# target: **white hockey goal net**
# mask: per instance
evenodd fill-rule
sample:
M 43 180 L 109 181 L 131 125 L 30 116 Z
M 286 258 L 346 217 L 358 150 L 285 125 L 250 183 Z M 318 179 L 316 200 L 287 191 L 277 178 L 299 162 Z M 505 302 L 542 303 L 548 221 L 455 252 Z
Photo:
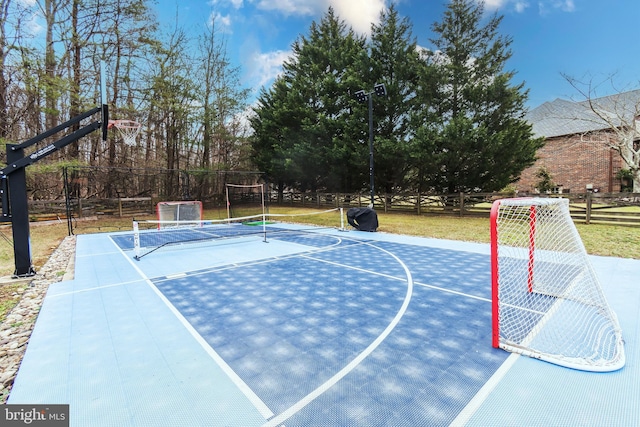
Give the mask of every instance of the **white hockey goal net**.
M 491 239 L 493 346 L 575 369 L 590 371 L 613 371 L 621 368 L 625 362 L 622 334 L 616 315 L 609 307 L 580 237 L 570 216 L 568 198 L 517 198 L 494 201 L 491 213 Z
M 203 207 L 201 201 L 165 201 L 157 203 L 157 223 L 159 229 L 179 227 L 183 225 L 188 225 L 192 226 L 193 223 L 202 220 Z
M 226 183 L 225 187 L 227 206 L 227 218 L 240 219 L 245 219 L 249 222 L 264 222 L 267 211 L 265 200 L 265 186 L 262 184 L 234 184 Z

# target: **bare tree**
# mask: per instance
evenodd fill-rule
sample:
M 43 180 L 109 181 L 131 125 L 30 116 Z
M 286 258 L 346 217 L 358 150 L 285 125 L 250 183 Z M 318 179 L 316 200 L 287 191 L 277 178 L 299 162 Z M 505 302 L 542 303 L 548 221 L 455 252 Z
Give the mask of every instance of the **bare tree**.
M 215 20 L 207 26 L 204 32 L 199 38 L 200 53 L 197 59 L 202 65 L 200 75 L 201 86 L 199 104 L 203 108 L 202 135 L 203 156 L 199 166 L 204 169 L 215 168 L 229 169 L 235 167 L 233 158 L 237 151 L 241 138 L 238 131 L 237 121 L 239 116 L 246 107 L 248 91 L 242 87 L 240 80 L 240 70 L 232 65 L 228 55 L 226 41 L 223 35 L 216 33 Z
M 59 15 L 64 15 L 63 11 L 70 5 L 68 0 L 44 0 L 41 6 L 42 12 L 45 18 L 46 26 L 45 58 L 44 65 L 44 74 L 43 78 L 44 82 L 45 102 L 45 120 L 46 128 L 50 129 L 56 126 L 59 122 L 60 117 L 59 104 L 64 85 L 58 75 L 59 71 L 58 68 L 62 60 L 57 57 L 55 48 L 60 41 L 60 36 L 56 34 L 57 31 L 61 32 L 65 31 L 58 27 L 66 24 L 65 20 Z
M 2 0 L 0 3 L 0 48 L 0 74 L 0 137 L 6 138 L 8 130 L 7 91 L 7 83 L 5 67 L 7 52 L 5 46 L 10 45 L 7 41 L 6 28 L 9 8 L 11 4 L 11 0 Z
M 23 20 L 28 19 L 28 14 L 23 3 L 10 0 L 0 0 L 0 140 L 15 140 L 18 136 L 13 126 L 16 121 L 24 118 L 25 105 L 21 102 L 16 102 L 20 95 L 25 93 L 25 87 L 16 87 L 15 81 L 20 81 L 21 70 L 12 63 L 12 55 L 19 58 L 21 54 Z M 23 69 L 28 67 L 29 63 L 22 61 Z
M 616 94 L 603 97 L 597 97 L 597 88 L 601 85 L 594 85 L 592 81 L 583 83 L 567 75 L 562 76 L 576 89 L 585 100 L 582 104 L 590 114 L 586 115 L 581 115 L 580 120 L 593 122 L 595 129 L 603 129 L 609 137 L 603 139 L 609 147 L 619 153 L 623 161 L 633 177 L 633 193 L 640 193 L 640 89 L 628 91 L 621 91 L 617 88 L 612 76 L 609 81 Z
M 96 106 L 100 98 L 98 71 L 103 60 L 106 64 L 107 90 L 110 118 L 135 120 L 143 123 L 140 144 L 131 148 L 120 142 L 117 132 L 111 132 L 106 142 L 95 132 L 48 159 L 47 163 L 69 163 L 96 166 L 160 167 L 173 170 L 165 187 L 175 194 L 179 190 L 178 170 L 196 167 L 205 171 L 238 165 L 238 159 L 249 158 L 243 150 L 246 142 L 238 115 L 245 109 L 247 91 L 241 88 L 238 69 L 231 65 L 223 38 L 211 24 L 198 42 L 189 32 L 176 27 L 172 33 L 158 27 L 157 18 L 147 0 L 0 0 L 0 143 L 29 138 Z M 123 181 L 112 174 L 96 178 L 96 192 L 110 198 L 120 193 Z M 43 32 L 33 31 L 24 23 L 34 16 L 44 19 Z

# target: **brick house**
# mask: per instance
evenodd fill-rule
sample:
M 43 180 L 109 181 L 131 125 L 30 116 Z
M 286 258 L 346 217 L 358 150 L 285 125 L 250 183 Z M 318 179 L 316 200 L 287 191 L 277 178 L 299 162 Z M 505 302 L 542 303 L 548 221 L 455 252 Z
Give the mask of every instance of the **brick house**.
M 537 152 L 538 159 L 534 165 L 524 170 L 515 185 L 520 193 L 537 193 L 536 185 L 541 179 L 535 175 L 544 167 L 550 174 L 555 187 L 554 192 L 564 192 L 583 193 L 590 190 L 604 192 L 621 192 L 624 183 L 617 176 L 620 170 L 626 167 L 619 153 L 610 147 L 610 141 L 615 141 L 616 135 L 608 124 L 591 110 L 588 101 L 576 102 L 559 99 L 552 102 L 547 102 L 530 111 L 525 118 L 532 123 L 534 136 L 546 138 L 546 145 Z M 640 89 L 591 100 L 599 111 L 605 111 L 615 123 L 632 123 L 634 117 L 638 117 L 638 108 L 640 104 Z

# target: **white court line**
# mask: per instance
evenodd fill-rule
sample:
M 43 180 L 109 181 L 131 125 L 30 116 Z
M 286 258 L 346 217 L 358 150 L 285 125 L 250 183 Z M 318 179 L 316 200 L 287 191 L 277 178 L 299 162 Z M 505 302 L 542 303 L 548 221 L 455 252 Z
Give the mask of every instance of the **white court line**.
M 407 266 L 394 254 L 375 245 L 376 242 L 365 242 L 357 240 L 356 245 L 367 245 L 384 252 L 388 254 L 398 261 L 406 273 L 406 279 L 335 262 L 317 258 L 312 255 L 335 249 L 344 239 L 333 236 L 339 241 L 331 246 L 314 249 L 301 253 L 243 263 L 241 265 L 252 265 L 271 262 L 289 258 L 302 257 L 334 265 L 401 281 L 407 280 L 408 287 L 404 302 L 395 317 L 383 332 L 364 350 L 349 363 L 328 380 L 299 401 L 283 412 L 274 417 L 273 413 L 262 401 L 208 344 L 153 283 L 146 276 L 122 250 L 122 253 L 183 324 L 203 347 L 268 421 L 263 426 L 276 426 L 281 424 L 306 406 L 338 382 L 356 367 L 367 357 L 385 340 L 402 318 L 407 309 L 412 296 L 414 284 L 420 286 L 473 299 L 490 302 L 490 299 L 476 296 L 431 285 L 413 282 L 412 276 Z M 220 269 L 235 268 L 236 264 L 229 266 L 223 266 L 196 273 L 201 274 Z
M 266 419 L 271 418 L 274 414 L 267 406 L 235 372 L 224 360 L 195 329 L 188 321 L 163 294 L 136 264 L 136 261 L 129 257 L 119 248 L 121 253 L 141 276 L 147 284 L 165 304 L 174 315 L 192 336 L 223 371 L 235 385 L 247 398 L 261 415 Z
M 303 257 L 309 254 L 319 253 L 332 250 L 337 247 L 342 243 L 342 239 L 334 236 L 329 236 L 337 240 L 337 242 L 327 246 L 285 255 L 271 257 L 249 261 L 206 267 L 192 272 L 188 271 L 176 273 L 170 276 L 157 276 L 150 279 L 159 282 L 173 279 L 173 276 L 180 275 L 192 277 L 241 267 L 258 265 L 283 260 L 299 257 Z M 288 244 L 309 247 L 306 245 L 296 243 L 288 242 Z
M 385 340 L 399 322 L 405 313 L 407 309 L 412 296 L 413 288 L 413 281 L 411 273 L 408 268 L 397 256 L 390 252 L 367 242 L 362 242 L 388 254 L 398 261 L 406 272 L 407 290 L 403 304 L 392 321 L 378 337 L 364 350 L 349 363 L 328 380 L 283 412 L 266 422 L 262 427 L 278 426 L 301 410 L 310 403 L 334 385 L 361 363 L 367 357 Z
M 403 281 L 406 279 L 386 274 L 362 268 L 327 260 L 306 255 L 301 256 L 317 261 L 341 267 L 363 272 L 388 278 L 395 280 Z M 464 297 L 478 300 L 486 302 L 491 302 L 490 298 L 481 297 L 432 285 L 426 284 L 419 282 L 414 282 L 415 285 L 431 289 Z
M 119 249 L 117 251 L 101 252 L 97 253 L 85 254 L 77 254 L 76 252 L 76 258 L 93 257 L 98 257 L 110 255 L 117 254 L 121 252 L 121 250 L 117 245 L 115 246 Z M 115 241 L 114 243 L 112 239 L 111 242 L 115 244 Z
M 416 283 L 420 286 L 436 290 L 443 292 L 452 294 L 478 300 L 487 302 L 491 302 L 490 298 L 481 297 L 465 293 L 444 288 L 432 285 L 420 283 Z
M 105 289 L 133 284 L 138 283 L 144 283 L 147 281 L 144 279 L 139 279 L 137 280 L 129 281 L 99 286 L 88 288 L 82 289 L 78 289 L 71 291 L 51 295 L 47 295 L 47 298 L 55 298 L 63 296 L 95 291 Z
M 449 427 L 461 427 L 466 425 L 471 418 L 482 405 L 491 393 L 508 372 L 521 355 L 514 353 L 512 353 L 469 402 L 465 407 L 451 423 Z

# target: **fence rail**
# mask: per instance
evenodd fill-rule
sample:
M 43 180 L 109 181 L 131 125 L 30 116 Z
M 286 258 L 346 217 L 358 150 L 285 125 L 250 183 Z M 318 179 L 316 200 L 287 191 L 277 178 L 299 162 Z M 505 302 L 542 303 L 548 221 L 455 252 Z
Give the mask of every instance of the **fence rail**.
M 82 198 L 70 199 L 68 207 L 65 200 L 54 200 L 50 201 L 38 200 L 29 202 L 29 213 L 31 221 L 57 220 L 68 219 L 68 211 L 73 218 L 85 218 L 105 216 L 128 217 L 139 215 L 146 215 L 155 213 L 155 205 L 152 197 L 136 197 L 134 198 L 123 198 L 101 199 Z
M 492 203 L 496 200 L 515 196 L 507 193 L 460 193 L 443 195 L 423 194 L 391 194 L 377 195 L 374 200 L 374 208 L 380 211 L 389 212 L 411 213 L 419 215 L 443 215 L 469 217 L 489 217 Z M 558 195 L 534 195 L 538 197 L 563 197 L 569 199 L 571 215 L 575 222 L 590 224 L 595 223 L 634 226 L 640 226 L 640 193 L 575 193 Z M 368 206 L 371 201 L 369 195 L 354 193 L 350 194 L 338 193 L 309 193 L 287 192 L 280 195 L 273 193 L 269 194 L 269 202 L 274 205 L 302 207 L 340 207 L 347 208 Z
M 376 196 L 374 208 L 382 212 L 412 213 L 418 215 L 442 215 L 468 217 L 489 217 L 493 201 L 514 195 L 505 193 L 462 193 L 444 195 L 422 194 L 385 194 Z M 155 204 L 160 200 L 149 197 L 131 197 L 127 198 L 103 199 L 89 198 L 71 199 L 68 207 L 64 200 L 29 201 L 30 216 L 32 221 L 59 219 L 67 219 L 67 208 L 73 217 L 79 218 L 115 216 L 124 217 L 155 213 Z M 640 226 L 640 193 L 575 193 L 559 195 L 545 195 L 544 197 L 564 197 L 569 199 L 571 215 L 575 222 L 590 224 L 610 224 L 630 226 Z M 370 202 L 369 195 L 354 193 L 315 193 L 287 192 L 279 196 L 276 192 L 267 194 L 268 203 L 272 205 L 315 208 L 336 207 L 350 208 L 368 206 Z

